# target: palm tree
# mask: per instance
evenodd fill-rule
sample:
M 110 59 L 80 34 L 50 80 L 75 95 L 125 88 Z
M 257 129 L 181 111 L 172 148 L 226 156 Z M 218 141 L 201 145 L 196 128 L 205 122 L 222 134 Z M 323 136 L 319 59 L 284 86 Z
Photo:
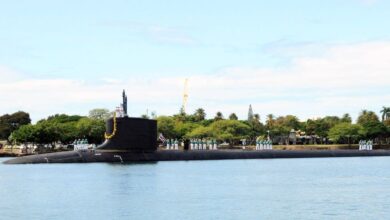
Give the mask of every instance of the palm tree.
M 344 122 L 351 123 L 352 121 L 352 120 L 351 116 L 347 113 L 346 113 L 342 116 L 341 121 Z
M 363 125 L 372 122 L 379 122 L 379 118 L 378 117 L 375 113 L 376 112 L 366 110 L 362 110 L 358 117 L 357 122 L 357 123 Z
M 254 113 L 254 120 L 258 122 L 260 121 L 260 115 L 256 113 L 255 115 Z
M 275 119 L 273 114 L 268 114 L 267 117 L 266 124 L 268 128 L 272 127 L 274 124 Z
M 229 120 L 238 120 L 238 118 L 236 114 L 235 113 L 231 113 L 229 116 Z
M 201 121 L 205 120 L 206 114 L 204 109 L 203 108 L 199 108 L 195 111 L 194 116 L 196 121 Z
M 383 122 L 388 119 L 390 118 L 390 107 L 385 107 L 384 105 L 381 111 L 380 111 L 382 114 L 382 122 Z
M 217 112 L 215 118 L 214 116 L 214 120 L 222 120 L 223 118 L 223 114 L 221 112 Z

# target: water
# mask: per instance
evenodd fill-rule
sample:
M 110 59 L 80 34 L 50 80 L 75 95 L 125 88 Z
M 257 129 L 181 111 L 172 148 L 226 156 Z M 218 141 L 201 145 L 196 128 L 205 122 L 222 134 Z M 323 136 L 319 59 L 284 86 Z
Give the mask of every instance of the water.
M 371 157 L 369 158 L 333 158 L 299 159 L 242 160 L 171 162 L 163 162 L 144 164 L 107 164 L 103 163 L 83 164 L 0 165 L 0 219 L 131 219 L 267 219 L 388 219 L 390 215 L 390 157 Z

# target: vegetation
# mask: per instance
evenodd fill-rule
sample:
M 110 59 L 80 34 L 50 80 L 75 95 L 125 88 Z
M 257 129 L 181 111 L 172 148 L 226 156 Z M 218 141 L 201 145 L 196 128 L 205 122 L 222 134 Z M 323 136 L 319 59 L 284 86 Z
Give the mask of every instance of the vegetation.
M 281 137 L 288 138 L 292 132 L 296 132 L 302 137 L 316 139 L 319 143 L 350 144 L 355 143 L 361 139 L 373 139 L 377 143 L 390 144 L 390 108 L 383 107 L 380 117 L 374 111 L 363 110 L 354 124 L 348 113 L 340 117 L 336 116 L 327 116 L 322 118 L 310 119 L 302 122 L 295 115 L 277 116 L 270 114 L 265 117 L 265 124 L 261 122 L 259 114 L 255 114 L 250 106 L 247 120 L 239 120 L 236 114 L 232 112 L 226 119 L 221 112 L 217 112 L 211 119 L 207 119 L 205 110 L 201 108 L 195 110 L 194 114 L 186 114 L 182 109 L 178 114 L 171 116 L 151 116 L 158 122 L 158 132 L 171 139 L 208 138 L 216 139 L 221 142 L 225 141 L 231 144 L 236 144 L 242 139 L 247 139 L 252 144 L 258 136 L 265 138 L 269 135 L 273 138 Z M 7 139 L 12 142 L 22 143 L 26 142 L 41 143 L 51 143 L 60 141 L 65 144 L 70 143 L 77 139 L 86 138 L 93 143 L 102 143 L 105 129 L 105 120 L 111 115 L 107 109 L 94 109 L 89 112 L 89 117 L 74 115 L 55 115 L 39 121 L 35 125 L 30 124 L 31 120 L 28 113 L 18 112 L 10 115 L 6 114 L 0 117 L 0 139 Z M 143 118 L 150 118 L 147 114 Z
M 352 123 L 352 119 L 348 113 L 340 117 L 336 116 L 327 116 L 323 118 L 313 119 L 309 119 L 302 123 L 296 116 L 290 115 L 276 117 L 272 114 L 267 115 L 265 124 L 261 123 L 259 114 L 254 114 L 250 105 L 247 120 L 238 120 L 236 113 L 231 113 L 226 120 L 221 112 L 217 112 L 213 119 L 206 119 L 205 114 L 203 109 L 198 109 L 192 115 L 188 115 L 181 111 L 179 115 L 157 117 L 158 125 L 158 131 L 168 138 L 180 139 L 185 138 L 212 138 L 221 141 L 226 141 L 233 144 L 244 138 L 253 142 L 259 136 L 265 138 L 269 133 L 271 137 L 288 137 L 291 132 L 299 132 L 303 137 L 319 140 L 322 144 L 326 143 L 349 144 L 355 143 L 360 139 L 374 139 L 378 142 L 389 143 L 390 135 L 390 124 L 384 123 L 390 119 L 386 118 L 381 122 L 376 114 L 371 111 L 363 110 L 358 117 L 356 125 Z
M 66 144 L 72 143 L 74 140 L 78 139 L 87 138 L 90 143 L 101 143 L 103 140 L 103 135 L 105 131 L 105 123 L 104 118 L 108 111 L 100 109 L 97 111 L 91 111 L 90 117 L 86 117 L 75 115 L 58 114 L 39 121 L 34 125 L 27 123 L 20 126 L 7 137 L 9 141 L 16 143 L 24 143 L 28 142 L 33 143 L 44 144 L 58 142 Z M 98 115 L 97 112 L 101 112 Z M 5 136 L 7 134 L 1 134 Z
M 18 111 L 18 112 L 11 114 L 12 115 L 6 114 L 0 117 L 0 139 L 4 140 L 8 138 L 12 132 L 20 128 L 21 126 L 26 125 L 31 123 L 31 121 L 30 117 L 28 113 L 22 111 Z

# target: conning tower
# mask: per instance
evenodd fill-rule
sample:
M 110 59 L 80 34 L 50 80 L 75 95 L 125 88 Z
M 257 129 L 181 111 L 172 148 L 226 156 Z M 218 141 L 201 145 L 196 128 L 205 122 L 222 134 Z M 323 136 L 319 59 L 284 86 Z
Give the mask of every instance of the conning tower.
M 127 110 L 127 97 L 124 90 L 122 95 L 123 101 L 121 105 L 123 110 L 123 114 L 118 114 L 123 117 L 116 117 L 115 115 L 107 120 L 106 125 L 105 142 L 101 145 L 96 148 L 103 150 L 128 151 L 141 153 L 144 152 L 152 152 L 157 150 L 157 124 L 156 120 L 128 117 Z

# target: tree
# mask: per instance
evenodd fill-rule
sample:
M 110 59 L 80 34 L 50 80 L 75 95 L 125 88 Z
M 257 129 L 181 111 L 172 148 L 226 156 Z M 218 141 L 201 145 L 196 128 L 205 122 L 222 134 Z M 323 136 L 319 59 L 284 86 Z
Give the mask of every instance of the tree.
M 328 137 L 328 134 L 331 128 L 340 123 L 341 123 L 341 121 L 339 117 L 335 116 L 327 116 L 323 118 L 316 120 L 316 127 L 315 134 L 321 137 Z
M 221 120 L 225 119 L 223 117 L 223 114 L 222 113 L 218 111 L 216 114 L 216 116 L 214 118 L 215 121 Z
M 249 137 L 250 127 L 244 123 L 236 120 L 219 120 L 214 122 L 209 126 L 212 133 L 212 136 L 218 140 L 223 141 L 227 141 L 232 144 L 234 144 L 240 141 L 241 139 Z
M 31 121 L 30 117 L 28 113 L 22 111 L 18 111 L 10 115 L 6 114 L 0 117 L 0 139 L 8 139 L 8 138 L 12 132 L 16 130 L 23 125 L 26 125 L 31 123 Z
M 386 120 L 390 119 L 390 107 L 385 107 L 384 105 L 381 111 L 380 111 L 382 114 L 382 122 L 386 121 Z
M 236 114 L 235 113 L 231 113 L 229 116 L 229 120 L 238 120 L 238 118 Z
M 185 135 L 186 138 L 214 138 L 213 131 L 212 133 L 211 127 L 202 126 L 198 126 L 198 127 L 194 129 L 190 132 Z
M 268 124 L 272 124 L 272 126 L 267 126 L 267 129 L 271 131 L 272 134 L 277 135 L 285 135 L 283 136 L 289 135 L 289 134 L 292 129 L 296 130 L 300 129 L 301 123 L 300 125 L 299 119 L 295 116 L 291 115 L 281 116 L 273 120 L 273 115 L 272 115 L 268 117 L 272 117 L 272 119 L 269 119 L 267 120 Z M 271 121 L 269 120 L 272 120 L 272 122 Z
M 260 121 L 260 115 L 256 113 L 256 115 L 255 113 L 253 119 L 256 121 Z
M 19 129 L 13 132 L 11 136 L 11 140 L 20 143 L 28 142 L 32 142 L 42 144 L 48 144 L 53 143 L 59 141 L 65 144 L 72 143 L 75 139 L 86 138 L 92 143 L 98 144 L 103 141 L 103 136 L 105 129 L 105 122 L 100 119 L 95 119 L 72 115 L 74 116 L 63 115 L 59 115 L 51 116 L 46 119 L 41 120 L 34 125 L 28 125 L 20 127 Z
M 190 116 L 188 116 L 184 110 L 183 106 L 182 108 L 181 106 L 179 113 L 175 115 L 173 115 L 173 119 L 176 121 L 181 121 L 183 122 L 188 120 L 192 117 Z
M 266 121 L 266 125 L 267 129 L 271 129 L 274 125 L 275 121 L 274 115 L 272 114 L 268 114 L 267 117 Z
M 157 118 L 157 124 L 158 132 L 163 134 L 165 138 L 173 138 L 177 137 L 177 134 L 175 132 L 175 121 L 172 117 L 166 116 L 160 116 L 158 117 Z
M 157 119 L 157 113 L 154 111 L 152 111 L 151 114 L 151 118 L 155 120 Z
M 352 119 L 350 115 L 347 113 L 345 113 L 342 117 L 340 121 L 342 122 L 351 123 L 352 123 Z
M 93 119 L 102 120 L 106 120 L 110 117 L 110 113 L 108 109 L 100 108 L 95 108 L 97 109 L 93 109 L 89 111 L 89 115 L 88 117 Z
M 329 138 L 334 141 L 340 143 L 348 143 L 349 145 L 353 142 L 357 140 L 362 133 L 363 129 L 361 125 L 357 124 L 353 124 L 347 123 L 343 122 L 345 123 L 340 123 L 331 128 L 329 132 Z
M 200 108 L 196 109 L 196 110 L 193 116 L 195 121 L 198 122 L 205 120 L 206 116 L 205 110 L 203 108 Z
M 104 142 L 105 123 L 103 120 L 97 119 L 85 118 L 81 118 L 75 125 L 77 129 L 77 133 L 70 136 L 68 140 L 62 140 L 66 143 L 67 141 L 68 143 L 74 140 L 76 137 L 81 138 L 87 138 L 90 143 L 93 143 L 98 144 Z
M 191 132 L 193 130 L 199 126 L 200 125 L 190 122 L 183 122 L 179 121 L 174 124 L 174 128 L 175 138 L 179 138 L 180 139 L 184 137 L 185 137 L 186 134 Z
M 379 122 L 372 121 L 370 122 L 366 122 L 363 124 L 362 125 L 362 135 L 364 138 L 373 139 L 378 138 L 385 137 L 387 133 L 387 129 L 385 125 L 383 123 Z
M 363 125 L 367 123 L 378 122 L 379 122 L 379 118 L 378 117 L 375 113 L 376 112 L 366 110 L 362 110 L 362 111 L 359 115 L 357 121 L 358 124 Z
M 147 114 L 143 114 L 142 113 L 141 118 L 146 119 L 150 119 L 150 118 Z
M 244 123 L 237 120 L 219 120 L 214 122 L 208 126 L 201 126 L 197 127 L 186 135 L 187 138 L 214 138 L 220 141 L 227 141 L 232 144 L 239 142 L 243 138 L 249 138 L 250 127 Z
M 21 143 L 30 142 L 36 142 L 36 130 L 35 126 L 34 126 L 30 124 L 26 125 L 22 125 L 19 129 L 14 131 L 10 137 L 10 141 L 13 142 Z
M 55 123 L 60 123 L 75 122 L 79 121 L 84 116 L 74 115 L 58 114 L 54 114 L 56 115 L 50 116 L 46 119 L 41 119 L 43 120 L 38 121 L 38 123 L 44 121 L 49 121 Z
M 264 126 L 260 121 L 260 115 L 258 114 L 254 114 L 251 121 L 248 121 L 244 122 L 247 123 L 251 129 L 249 134 L 248 134 L 251 139 L 251 141 L 254 141 L 258 135 L 259 136 L 262 133 L 264 133 Z

